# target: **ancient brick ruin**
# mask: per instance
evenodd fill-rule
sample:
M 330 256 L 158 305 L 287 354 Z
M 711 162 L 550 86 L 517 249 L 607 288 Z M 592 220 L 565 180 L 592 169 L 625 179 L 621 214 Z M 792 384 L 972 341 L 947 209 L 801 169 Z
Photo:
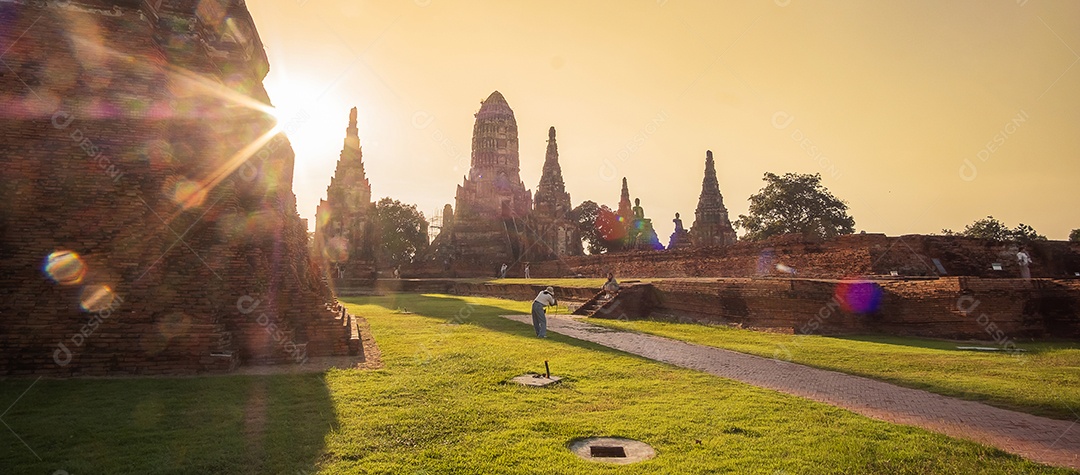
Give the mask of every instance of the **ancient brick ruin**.
M 609 272 L 625 277 L 670 278 L 649 284 L 631 286 L 614 307 L 602 309 L 598 316 L 613 318 L 651 318 L 731 324 L 749 328 L 807 334 L 855 334 L 876 333 L 984 340 L 1006 347 L 1026 338 L 1080 338 L 1080 243 L 1045 241 L 1026 244 L 1033 261 L 1030 280 L 1020 278 L 1016 244 L 955 236 L 944 236 L 857 234 L 826 240 L 807 240 L 801 236 L 786 236 L 759 242 L 742 241 L 730 246 L 655 252 L 633 252 L 580 257 L 534 265 L 533 272 L 541 276 L 601 276 Z M 851 304 L 850 294 L 863 295 L 863 306 Z
M 598 277 L 614 271 L 618 276 L 649 277 L 792 277 L 835 279 L 870 277 L 894 278 L 930 278 L 954 276 L 993 278 L 1019 278 L 1020 272 L 1016 257 L 1018 244 L 957 236 L 851 234 L 825 240 L 808 239 L 798 235 L 781 236 L 761 241 L 739 241 L 732 246 L 659 251 L 643 251 L 589 256 L 569 257 L 557 262 L 541 262 L 533 265 L 533 275 L 551 277 L 580 275 Z M 1035 241 L 1026 245 L 1034 263 L 1030 267 L 1032 276 L 1038 278 L 1075 278 L 1080 270 L 1080 243 L 1057 241 Z
M 705 171 L 699 200 L 695 213 L 695 220 L 689 232 L 691 243 L 696 247 L 721 246 L 728 246 L 734 244 L 737 238 L 731 223 L 719 188 L 712 151 L 706 151 Z
M 535 231 L 534 248 L 531 252 L 532 256 L 549 259 L 572 255 L 579 255 L 583 254 L 582 243 L 576 224 L 569 219 L 572 208 L 570 194 L 566 191 L 559 161 L 555 126 L 549 128 L 548 143 L 541 178 L 534 197 L 534 209 L 530 217 L 530 223 Z
M 504 263 L 514 275 L 520 275 L 526 262 L 553 259 L 583 253 L 576 227 L 568 218 L 571 207 L 569 194 L 565 190 L 560 168 L 554 127 L 550 128 L 546 155 L 541 179 L 537 191 L 535 208 L 532 194 L 521 181 L 517 123 L 512 110 L 501 93 L 495 91 L 484 101 L 476 114 L 472 142 L 472 156 L 469 174 L 458 187 L 452 215 L 444 212 L 444 221 L 441 232 L 432 243 L 431 249 L 409 273 L 415 275 L 491 276 L 497 274 Z
M 357 108 L 352 108 L 350 115 L 344 145 L 336 165 L 335 172 L 327 189 L 327 198 L 317 206 L 314 242 L 315 255 L 323 269 L 336 279 L 371 279 L 375 271 L 375 204 L 371 198 L 371 186 L 366 176 L 357 128 Z
M 347 354 L 357 351 L 349 319 L 331 309 L 333 298 L 308 256 L 306 230 L 298 214 L 292 189 L 293 151 L 271 115 L 262 81 L 269 68 L 257 31 L 242 1 L 113 1 L 0 3 L 5 28 L 0 33 L 0 50 L 5 51 L 0 77 L 0 166 L 4 168 L 0 215 L 0 374 L 74 375 L 167 374 L 225 371 L 251 363 L 301 363 L 312 357 Z

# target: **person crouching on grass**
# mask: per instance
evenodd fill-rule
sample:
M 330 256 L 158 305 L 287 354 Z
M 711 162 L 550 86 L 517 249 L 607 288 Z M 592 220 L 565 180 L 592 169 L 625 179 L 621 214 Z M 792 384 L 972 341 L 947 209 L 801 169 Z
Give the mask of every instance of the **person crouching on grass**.
M 546 329 L 547 323 L 545 309 L 548 306 L 556 306 L 557 302 L 553 294 L 553 288 L 549 286 L 538 294 L 532 305 L 532 319 L 536 335 L 541 338 L 546 338 Z

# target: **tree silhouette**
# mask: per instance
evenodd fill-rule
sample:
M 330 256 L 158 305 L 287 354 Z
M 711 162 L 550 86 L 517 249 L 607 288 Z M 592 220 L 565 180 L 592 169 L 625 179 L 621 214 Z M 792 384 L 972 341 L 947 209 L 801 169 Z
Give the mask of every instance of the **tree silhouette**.
M 854 232 L 854 219 L 847 214 L 847 204 L 830 193 L 821 183 L 821 174 L 803 174 L 787 173 L 782 176 L 766 172 L 763 179 L 767 183 L 760 191 L 750 197 L 749 215 L 741 215 L 734 225 L 748 231 L 743 239 L 756 240 L 784 234 L 797 234 L 827 238 Z
M 379 264 L 394 267 L 412 262 L 413 257 L 427 246 L 428 242 L 427 235 L 428 224 L 422 213 L 418 211 L 415 205 L 407 205 L 385 196 L 376 203 L 376 223 L 379 239 Z

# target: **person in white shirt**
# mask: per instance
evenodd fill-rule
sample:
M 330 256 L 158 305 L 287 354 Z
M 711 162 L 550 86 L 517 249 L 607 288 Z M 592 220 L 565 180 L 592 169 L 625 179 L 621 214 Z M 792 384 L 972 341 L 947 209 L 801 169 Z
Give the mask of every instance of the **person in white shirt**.
M 1025 279 L 1029 279 L 1031 278 L 1029 266 L 1032 262 L 1030 256 L 1027 254 L 1025 249 L 1021 247 L 1017 254 L 1018 264 L 1020 265 L 1021 273 L 1021 277 Z
M 619 289 L 619 284 L 610 271 L 607 275 L 607 281 L 603 284 L 602 289 L 607 295 L 608 298 L 612 298 L 618 293 Z
M 548 306 L 555 306 L 557 302 L 553 294 L 553 288 L 549 286 L 538 294 L 532 305 L 532 319 L 536 335 L 541 338 L 546 338 L 546 315 L 545 308 Z

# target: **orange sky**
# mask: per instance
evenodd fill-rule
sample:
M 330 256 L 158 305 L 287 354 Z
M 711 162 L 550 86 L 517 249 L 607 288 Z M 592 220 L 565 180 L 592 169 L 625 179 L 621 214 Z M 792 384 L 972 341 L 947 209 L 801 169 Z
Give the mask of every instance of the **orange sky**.
M 294 185 L 301 215 L 310 221 L 334 170 L 351 106 L 359 107 L 359 131 L 374 197 L 390 196 L 416 205 L 427 215 L 449 203 L 468 168 L 473 114 L 493 90 L 502 91 L 518 119 L 523 182 L 535 191 L 543 164 L 547 127 L 556 126 L 564 179 L 575 205 L 586 199 L 615 207 L 624 175 L 666 245 L 676 211 L 690 227 L 700 189 L 706 148 L 715 153 L 720 187 L 733 221 L 748 209 L 748 197 L 762 187 L 763 172 L 820 172 L 829 190 L 848 202 L 858 230 L 894 235 L 959 230 L 974 220 L 991 214 L 1012 227 L 1023 221 L 1051 239 L 1065 239 L 1070 229 L 1079 228 L 1080 132 L 1080 2 L 1028 0 L 984 1 L 831 2 L 795 0 L 740 2 L 662 0 L 606 2 L 556 1 L 534 2 L 422 0 L 410 1 L 248 1 L 272 65 L 265 86 L 281 111 L 297 156 Z

